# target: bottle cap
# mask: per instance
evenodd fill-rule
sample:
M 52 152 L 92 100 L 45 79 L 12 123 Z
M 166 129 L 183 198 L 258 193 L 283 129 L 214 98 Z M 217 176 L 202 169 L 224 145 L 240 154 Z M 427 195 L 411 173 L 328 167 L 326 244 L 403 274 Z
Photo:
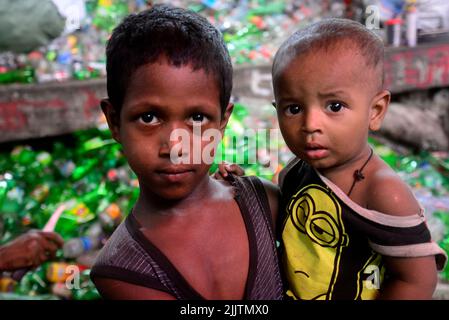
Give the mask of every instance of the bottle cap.
M 387 26 L 388 25 L 395 25 L 402 24 L 403 20 L 402 22 L 402 19 L 398 18 L 392 18 L 394 19 L 390 19 L 385 22 Z

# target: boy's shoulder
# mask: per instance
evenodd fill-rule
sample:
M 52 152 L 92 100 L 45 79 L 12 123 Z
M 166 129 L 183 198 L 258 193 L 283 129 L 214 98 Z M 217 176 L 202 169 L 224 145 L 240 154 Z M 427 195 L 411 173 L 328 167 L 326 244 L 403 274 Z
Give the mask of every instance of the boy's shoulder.
M 367 197 L 367 209 L 374 210 L 386 214 L 396 216 L 408 216 L 417 214 L 422 215 L 422 209 L 409 186 L 402 180 L 398 174 L 379 158 L 376 161 L 376 165 L 370 176 L 369 182 L 366 189 L 369 194 Z

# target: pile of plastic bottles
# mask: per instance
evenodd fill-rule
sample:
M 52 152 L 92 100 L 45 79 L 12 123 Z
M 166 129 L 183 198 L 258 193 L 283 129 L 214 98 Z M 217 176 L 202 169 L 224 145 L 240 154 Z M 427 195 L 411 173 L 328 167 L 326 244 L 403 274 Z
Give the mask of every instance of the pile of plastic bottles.
M 61 262 L 46 262 L 36 269 L 25 274 L 23 278 L 18 282 L 7 276 L 0 277 L 0 300 L 62 300 L 95 300 L 100 299 L 100 295 L 91 280 L 89 275 L 90 271 L 86 266 L 80 264 Z
M 30 53 L 26 54 L 0 53 L 0 84 L 19 83 L 41 83 L 59 81 L 65 81 L 70 79 L 83 80 L 101 77 L 105 77 L 105 44 L 114 26 L 133 10 L 140 10 L 126 1 L 120 0 L 85 0 L 86 16 L 79 24 L 78 29 L 71 33 L 62 35 L 53 41 L 49 45 L 35 50 Z
M 0 53 L 0 84 L 21 83 L 41 83 L 55 81 L 65 81 L 71 79 L 82 80 L 96 78 L 105 76 L 105 44 L 115 26 L 129 13 L 140 11 L 148 7 L 145 0 L 85 0 L 86 17 L 80 21 L 78 29 L 68 34 L 64 34 L 53 41 L 48 45 L 27 54 Z M 191 9 L 206 17 L 221 30 L 235 65 L 240 64 L 252 64 L 269 63 L 281 42 L 299 26 L 315 19 L 329 15 L 337 16 L 342 7 L 337 5 L 339 1 L 333 3 L 333 7 L 327 7 L 317 2 L 302 0 L 276 1 L 260 0 L 242 0 L 226 1 L 218 0 L 176 1 L 160 0 L 152 3 L 167 3 Z
M 269 63 L 282 41 L 301 25 L 328 14 L 330 9 L 317 2 L 299 0 L 281 1 L 268 1 L 264 0 L 252 1 L 227 1 L 209 0 L 196 4 L 185 5 L 191 9 L 207 17 L 223 34 L 234 64 L 254 64 Z
M 37 270 L 28 272 L 18 283 L 9 277 L 0 279 L 0 291 L 33 296 L 44 294 L 51 294 L 65 298 L 80 299 L 98 297 L 98 293 L 88 277 L 89 270 L 93 257 L 89 257 L 93 250 L 99 249 L 123 218 L 125 212 L 129 211 L 138 195 L 137 180 L 126 164 L 119 147 L 111 138 L 107 130 L 94 129 L 73 134 L 70 141 L 55 141 L 51 150 L 38 150 L 25 145 L 15 147 L 9 152 L 0 154 L 0 243 L 6 243 L 20 234 L 32 229 L 42 229 L 57 208 L 63 205 L 64 209 L 54 229 L 65 239 L 64 249 L 58 251 L 57 260 L 39 267 Z M 76 266 L 80 272 L 77 276 L 81 284 L 70 292 L 59 292 L 70 274 L 66 272 L 67 266 Z

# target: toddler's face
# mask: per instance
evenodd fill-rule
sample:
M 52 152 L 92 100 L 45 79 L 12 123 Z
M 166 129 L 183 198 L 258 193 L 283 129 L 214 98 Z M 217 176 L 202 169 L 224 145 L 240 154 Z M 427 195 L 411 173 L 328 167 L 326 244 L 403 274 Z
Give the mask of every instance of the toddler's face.
M 366 148 L 369 129 L 372 119 L 372 105 L 377 93 L 375 87 L 375 71 L 365 65 L 365 59 L 356 52 L 350 49 L 338 48 L 329 48 L 303 54 L 296 57 L 281 70 L 275 80 L 274 89 L 277 113 L 281 132 L 288 146 L 296 156 L 305 160 L 315 168 L 325 170 L 340 166 L 356 158 Z
M 196 141 L 198 149 L 193 147 L 193 126 L 200 126 L 201 134 L 208 129 L 215 129 L 219 131 L 226 123 L 227 117 L 221 118 L 218 86 L 212 76 L 207 74 L 202 70 L 193 71 L 190 65 L 178 67 L 171 65 L 164 59 L 160 59 L 154 63 L 141 66 L 132 76 L 123 103 L 120 116 L 120 124 L 115 137 L 121 144 L 130 166 L 139 178 L 139 182 L 141 187 L 164 199 L 181 199 L 189 195 L 200 182 L 207 176 L 210 165 L 204 162 L 201 154 L 205 146 L 210 146 L 210 141 L 202 141 L 200 136 Z M 186 163 L 176 164 L 177 156 L 182 156 Z M 180 148 L 182 139 L 188 142 L 185 148 Z M 194 152 L 200 152 L 193 160 Z M 174 132 L 178 134 L 171 137 Z

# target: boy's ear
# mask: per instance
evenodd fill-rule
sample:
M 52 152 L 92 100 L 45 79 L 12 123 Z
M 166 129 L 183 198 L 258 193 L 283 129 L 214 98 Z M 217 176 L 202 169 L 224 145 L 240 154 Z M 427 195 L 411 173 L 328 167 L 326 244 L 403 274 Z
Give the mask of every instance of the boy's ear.
M 373 99 L 370 111 L 370 115 L 369 128 L 372 131 L 376 131 L 380 129 L 381 125 L 386 113 L 390 102 L 391 96 L 390 91 L 384 90 L 377 94 Z
M 227 106 L 223 116 L 220 123 L 220 130 L 222 133 L 223 136 L 224 129 L 225 129 L 231 115 L 234 107 L 234 105 L 233 103 L 229 103 Z
M 103 112 L 107 120 L 108 125 L 110 130 L 111 130 L 112 136 L 116 141 L 120 143 L 120 129 L 119 120 L 120 118 L 115 109 L 111 103 L 109 99 L 102 99 L 100 104 Z

